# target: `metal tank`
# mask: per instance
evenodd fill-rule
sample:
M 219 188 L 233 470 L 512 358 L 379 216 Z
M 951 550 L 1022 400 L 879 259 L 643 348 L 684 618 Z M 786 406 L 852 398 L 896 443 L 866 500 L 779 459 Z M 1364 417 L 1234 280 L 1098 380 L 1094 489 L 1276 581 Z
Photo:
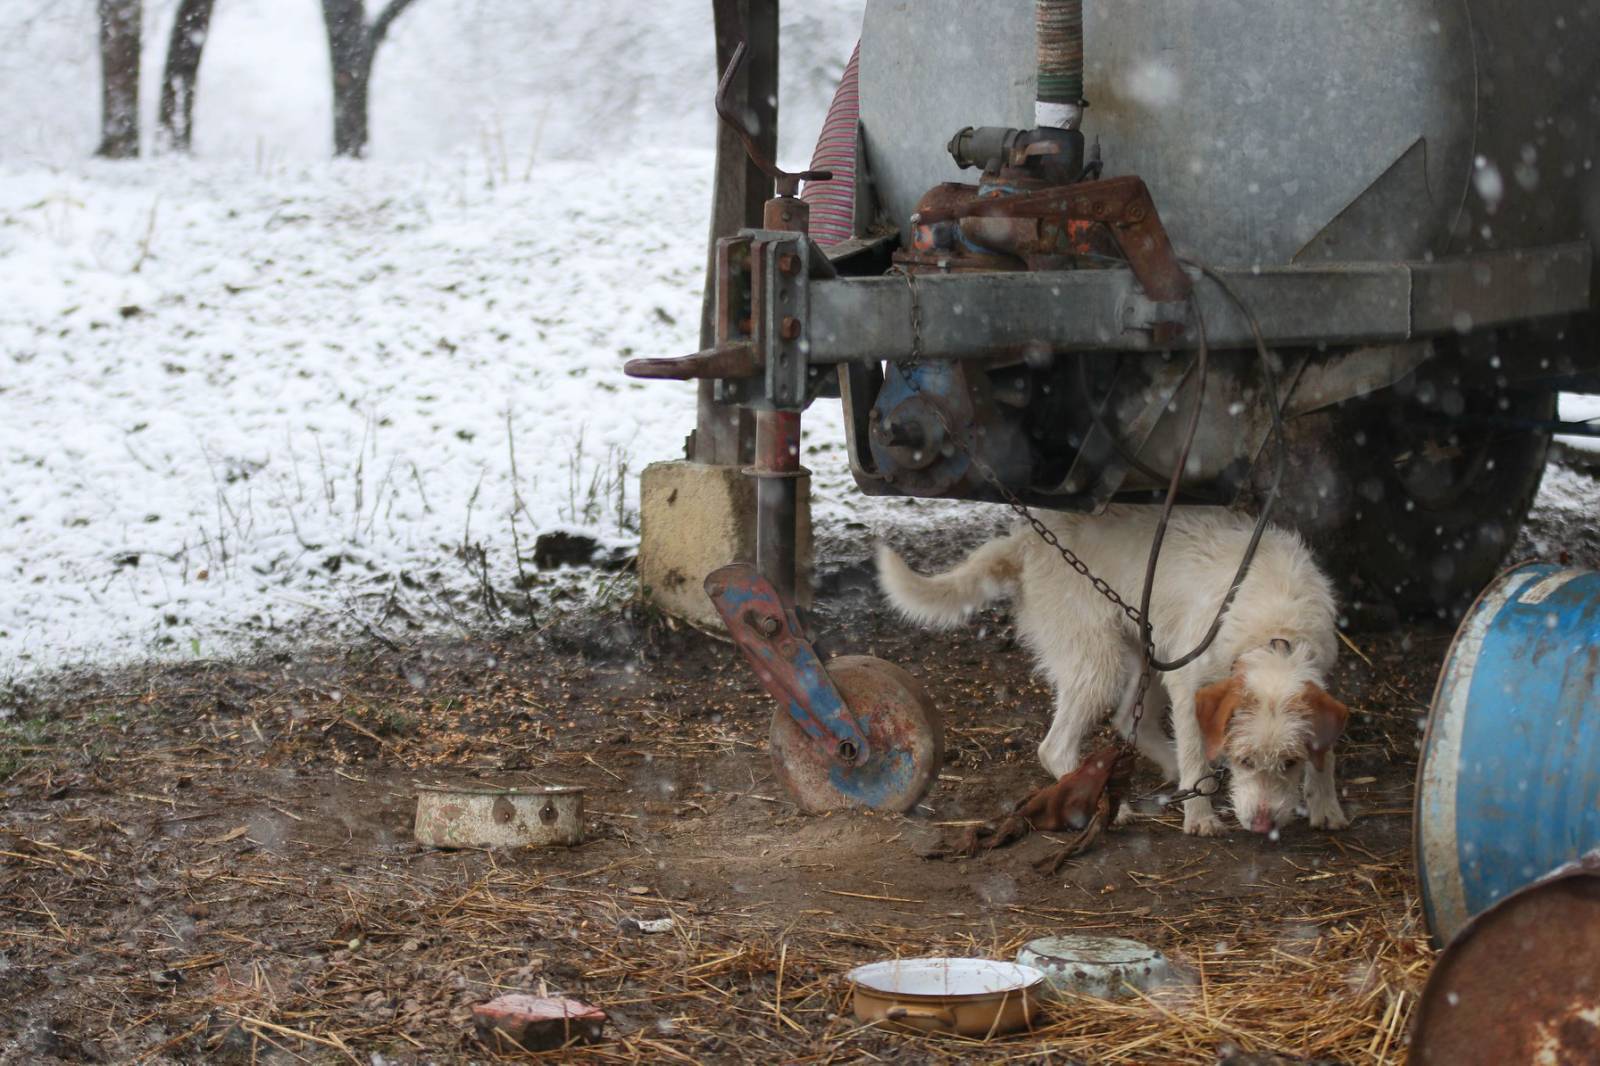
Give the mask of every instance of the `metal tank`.
M 801 414 L 814 401 L 840 398 L 852 476 L 864 494 L 987 500 L 1070 512 L 1152 502 L 1242 505 L 1308 533 L 1351 604 L 1420 612 L 1453 611 L 1495 573 L 1539 485 L 1558 389 L 1600 391 L 1600 318 L 1594 267 L 1600 227 L 1600 0 L 1302 0 L 867 0 L 859 60 L 859 151 L 850 161 L 853 238 L 814 240 L 799 182 L 834 180 L 828 171 L 786 172 L 767 159 L 737 92 L 747 48 L 735 47 L 717 89 L 717 109 L 775 195 L 713 248 L 706 345 L 691 355 L 630 360 L 633 377 L 704 381 L 701 430 L 743 424 L 704 416 L 737 407 L 754 413 L 750 473 L 759 479 L 755 566 L 713 572 L 706 589 L 778 705 L 779 765 L 808 807 L 860 804 L 906 810 L 936 769 L 937 717 L 912 688 L 887 682 L 881 702 L 854 695 L 823 669 L 794 605 Z M 718 189 L 735 189 L 741 160 L 720 153 Z
M 1533 563 L 1505 573 L 1486 590 L 1464 619 L 1443 666 L 1428 721 L 1416 791 L 1415 833 L 1418 871 L 1426 922 L 1437 945 L 1447 944 L 1473 917 L 1548 872 L 1600 847 L 1600 572 Z
M 1600 2 L 1560 0 L 1342 0 L 1338 3 L 1284 3 L 1280 0 L 1093 2 L 1084 4 L 1084 133 L 1100 143 L 1108 174 L 1138 174 L 1148 185 L 1179 255 L 1220 266 L 1243 267 L 1340 260 L 1416 259 L 1600 237 Z M 861 123 L 866 155 L 882 210 L 909 238 L 909 219 L 928 188 L 963 179 L 944 147 L 952 132 L 968 124 L 1031 127 L 1036 94 L 1034 0 L 868 0 L 861 46 Z

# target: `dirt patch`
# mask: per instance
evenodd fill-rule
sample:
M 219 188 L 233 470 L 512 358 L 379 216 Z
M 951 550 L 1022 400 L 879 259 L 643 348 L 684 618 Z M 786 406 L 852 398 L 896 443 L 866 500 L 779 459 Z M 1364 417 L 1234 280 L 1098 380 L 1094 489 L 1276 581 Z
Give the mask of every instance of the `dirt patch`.
M 470 1006 L 508 990 L 580 996 L 611 1011 L 610 1043 L 570 1055 L 596 1061 L 792 1061 L 873 1057 L 902 1061 L 1064 1054 L 1102 1061 L 1210 1062 L 1222 1044 L 1339 1056 L 1358 1046 L 1395 1053 L 1427 963 L 1409 870 L 1409 809 L 1419 724 L 1448 633 L 1358 639 L 1366 660 L 1347 653 L 1332 686 L 1357 710 L 1340 763 L 1353 828 L 1331 835 L 1293 826 L 1277 842 L 1240 833 L 1215 841 L 1182 836 L 1178 817 L 1151 812 L 1049 878 L 1031 865 L 1057 846 L 1043 835 L 969 863 L 922 859 L 938 837 L 1044 782 L 1034 755 L 1050 697 L 998 613 L 947 636 L 906 631 L 884 615 L 854 569 L 830 579 L 816 613 L 833 652 L 877 654 L 908 667 L 936 694 L 947 724 L 947 763 L 926 809 L 913 818 L 862 813 L 802 815 L 774 782 L 764 747 L 771 706 L 730 647 L 632 608 L 493 639 L 448 641 L 75 676 L 13 694 L 21 714 L 9 721 L 0 892 L 10 911 L 0 932 L 0 1061 L 323 1061 L 464 1062 L 492 1057 L 472 1036 Z M 839 977 L 848 966 L 893 954 L 1011 954 L 1029 937 L 1068 930 L 1109 930 L 1150 940 L 1203 979 L 1160 1004 L 1062 1014 L 1044 1031 L 989 1047 L 859 1030 L 850 1019 Z M 439 780 L 587 786 L 589 841 L 576 849 L 489 853 L 424 849 L 410 838 L 415 784 Z M 1265 974 L 1303 991 L 1304 1012 L 1251 1011 L 1247 998 Z M 673 933 L 641 936 L 622 920 L 673 917 Z M 1119 1052 L 1106 1041 L 1132 1023 L 1155 1029 Z M 1160 787 L 1145 767 L 1135 785 L 1143 793 Z M 1332 1009 L 1342 1026 L 1310 1023 Z

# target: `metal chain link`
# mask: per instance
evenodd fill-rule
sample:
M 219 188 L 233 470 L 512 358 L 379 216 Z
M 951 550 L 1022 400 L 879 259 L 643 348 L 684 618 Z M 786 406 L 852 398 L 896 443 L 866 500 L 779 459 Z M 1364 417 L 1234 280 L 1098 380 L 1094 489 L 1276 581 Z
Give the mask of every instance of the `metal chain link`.
M 1039 538 L 1057 551 L 1063 560 L 1078 574 L 1088 580 L 1096 591 L 1121 611 L 1143 633 L 1143 618 L 1137 607 L 1126 602 L 1105 580 L 1093 573 L 1087 564 L 1059 539 L 971 448 L 963 436 L 953 429 L 939 404 L 929 401 L 928 405 L 949 437 L 1012 511 L 1025 520 Z M 908 388 L 918 396 L 927 399 L 912 374 L 921 363 L 922 346 L 920 298 L 913 271 L 900 271 L 907 281 L 910 294 L 912 343 L 911 358 L 896 364 Z M 1131 747 L 1144 713 L 1146 696 L 1153 677 L 1155 654 L 1153 640 L 1147 639 L 1143 641 L 1142 660 L 1127 743 Z

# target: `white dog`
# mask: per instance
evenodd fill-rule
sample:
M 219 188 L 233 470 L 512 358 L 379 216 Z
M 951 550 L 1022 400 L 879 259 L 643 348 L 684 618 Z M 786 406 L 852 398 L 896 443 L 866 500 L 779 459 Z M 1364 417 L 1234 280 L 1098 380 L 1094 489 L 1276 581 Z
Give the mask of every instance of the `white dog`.
M 1156 677 L 1135 743 L 1184 789 L 1193 788 L 1220 755 L 1227 754 L 1229 797 L 1240 826 L 1266 833 L 1292 819 L 1302 791 L 1311 826 L 1336 830 L 1348 824 L 1337 797 L 1332 747 L 1349 714 L 1321 685 L 1337 654 L 1335 602 L 1330 585 L 1295 532 L 1269 527 L 1213 644 L 1191 664 Z M 1008 593 L 1015 597 L 1019 632 L 1056 689 L 1053 722 L 1038 752 L 1045 769 L 1057 777 L 1077 768 L 1084 735 L 1111 711 L 1126 736 L 1141 659 L 1136 627 L 1028 527 L 983 545 L 953 570 L 937 576 L 917 575 L 887 546 L 879 551 L 879 582 L 893 606 L 914 622 L 948 629 L 983 604 Z M 1186 653 L 1204 637 L 1236 571 L 1253 529 L 1251 519 L 1216 508 L 1176 508 L 1165 535 L 1150 607 L 1157 657 L 1168 661 Z M 1159 510 L 1114 506 L 1098 517 L 1045 513 L 1041 518 L 1098 576 L 1136 605 Z M 1225 831 L 1207 797 L 1195 797 L 1185 804 L 1184 830 L 1211 836 Z M 1160 723 L 1162 681 L 1169 702 L 1177 759 Z

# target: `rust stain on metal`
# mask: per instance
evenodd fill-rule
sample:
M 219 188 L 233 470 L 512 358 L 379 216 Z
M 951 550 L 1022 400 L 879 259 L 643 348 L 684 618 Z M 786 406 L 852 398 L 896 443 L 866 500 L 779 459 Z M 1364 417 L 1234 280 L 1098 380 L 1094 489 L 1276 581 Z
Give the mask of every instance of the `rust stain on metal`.
M 1584 862 L 1557 872 L 1500 902 L 1468 924 L 1442 954 L 1418 1006 L 1410 1061 L 1421 1064 L 1528 1063 L 1568 1066 L 1600 1062 L 1600 922 L 1600 853 L 1592 853 Z
M 770 425 L 772 432 L 765 434 L 758 433 L 754 469 L 758 475 L 790 475 L 799 472 L 800 415 L 796 412 L 782 411 L 763 412 L 758 415 L 764 424 Z
M 874 757 L 865 765 L 847 769 L 858 753 L 849 741 L 841 742 L 832 758 L 787 714 L 774 715 L 769 736 L 775 777 L 808 809 L 827 809 L 843 805 L 843 798 L 868 806 L 899 810 L 908 809 L 932 782 L 942 764 L 942 720 L 934 703 L 917 680 L 896 665 L 868 656 L 842 656 L 827 663 L 827 673 L 869 740 Z
M 624 373 L 633 378 L 687 380 L 702 378 L 742 379 L 755 376 L 761 368 L 761 364 L 749 342 L 736 342 L 717 346 L 683 357 L 647 357 L 631 359 L 624 364 Z

